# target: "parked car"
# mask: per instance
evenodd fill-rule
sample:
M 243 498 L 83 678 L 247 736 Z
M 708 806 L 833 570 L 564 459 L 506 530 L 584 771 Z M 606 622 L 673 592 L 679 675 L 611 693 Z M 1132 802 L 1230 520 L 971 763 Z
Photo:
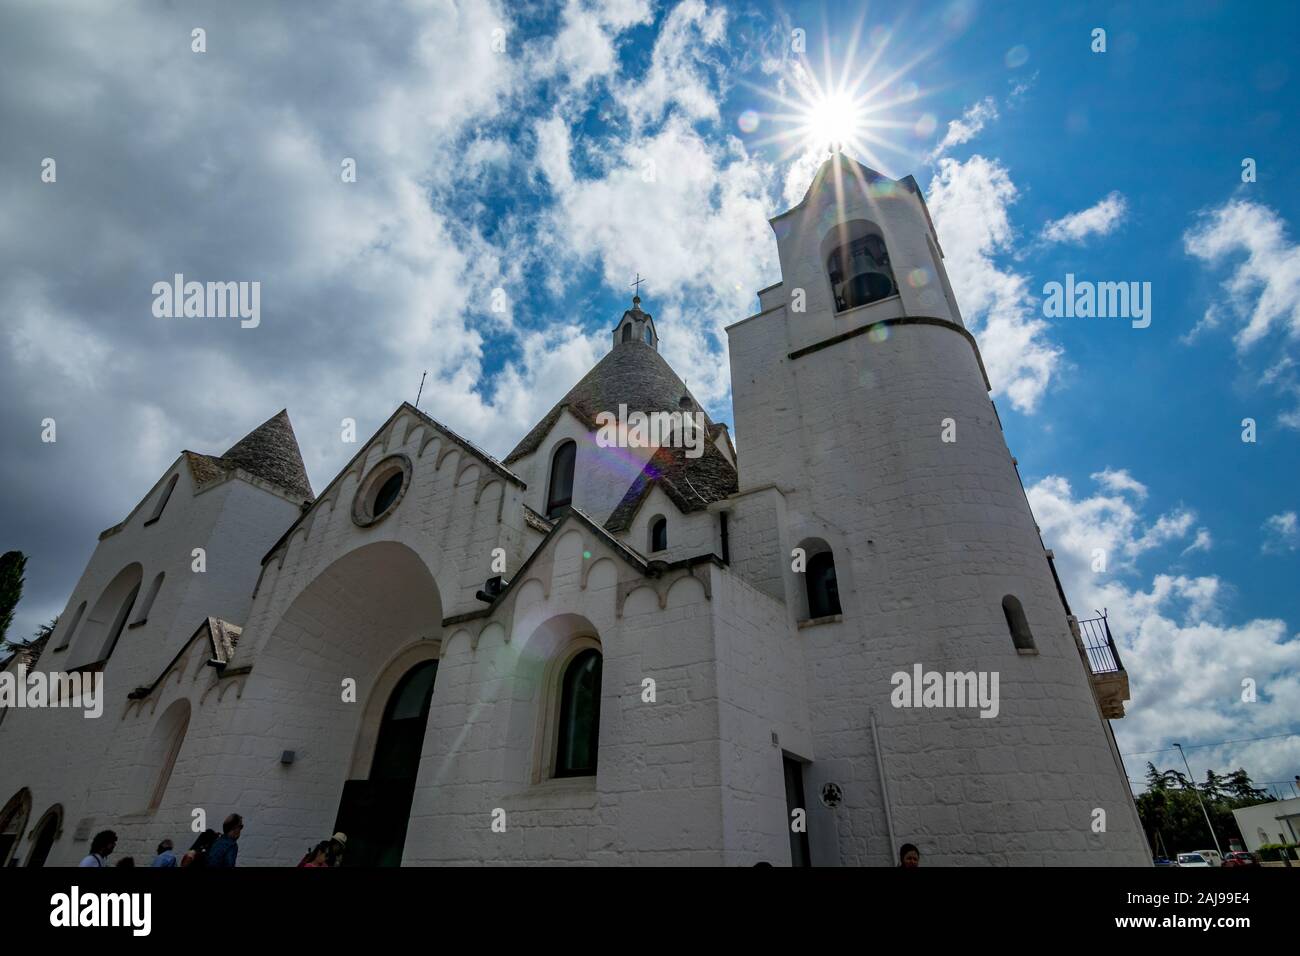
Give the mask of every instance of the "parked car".
M 1179 867 L 1178 863 L 1166 857 L 1161 856 L 1154 859 L 1153 865 L 1157 867 Z
M 1218 867 L 1222 865 L 1222 859 L 1216 851 L 1210 850 L 1202 850 L 1186 853 L 1178 853 L 1177 862 L 1180 867 Z
M 1225 868 L 1232 867 L 1258 867 L 1262 864 L 1254 853 L 1239 851 L 1229 853 L 1225 856 L 1222 864 Z

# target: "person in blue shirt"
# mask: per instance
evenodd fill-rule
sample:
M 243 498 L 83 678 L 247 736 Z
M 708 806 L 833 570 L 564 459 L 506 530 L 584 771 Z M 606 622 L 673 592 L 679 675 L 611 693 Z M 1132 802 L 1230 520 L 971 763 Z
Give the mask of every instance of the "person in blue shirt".
M 157 855 L 150 865 L 152 867 L 178 867 L 178 860 L 174 852 L 174 843 L 169 839 L 165 839 L 157 846 Z
M 243 819 L 238 813 L 232 813 L 224 820 L 222 836 L 217 839 L 208 854 L 207 865 L 211 867 L 232 868 L 236 866 L 238 849 L 237 842 L 242 832 L 243 826 Z

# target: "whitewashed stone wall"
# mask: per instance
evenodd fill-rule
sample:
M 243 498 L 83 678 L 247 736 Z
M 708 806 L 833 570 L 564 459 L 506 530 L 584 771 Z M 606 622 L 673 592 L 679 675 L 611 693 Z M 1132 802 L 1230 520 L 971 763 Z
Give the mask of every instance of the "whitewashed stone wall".
M 814 863 L 893 863 L 870 724 L 875 711 L 898 842 L 917 842 L 928 864 L 1142 864 L 1150 861 L 1122 771 L 1118 768 L 973 349 L 958 328 L 898 323 L 792 359 L 789 352 L 904 312 L 941 316 L 944 301 L 914 302 L 905 277 L 914 269 L 934 268 L 916 200 L 897 197 L 872 203 L 869 216 L 850 199 L 846 219 L 862 214 L 883 227 L 904 296 L 833 315 L 820 252 L 821 232 L 812 202 L 779 243 L 786 286 L 810 289 L 807 315 L 779 307 L 730 328 L 737 431 L 743 438 L 741 491 L 772 483 L 785 492 L 785 541 L 790 546 L 809 536 L 824 538 L 834 549 L 844 619 L 801 629 L 814 752 L 804 780 L 808 795 L 835 781 L 846 796 L 842 808 L 809 818 Z M 893 709 L 891 676 L 920 662 L 927 670 L 999 672 L 1002 712 L 994 719 L 980 719 L 974 711 Z M 1001 607 L 1006 593 L 1022 600 L 1039 650 L 1024 656 L 1014 648 Z M 787 573 L 787 607 L 799 606 L 801 581 Z M 1093 808 L 1107 810 L 1107 833 L 1091 833 Z M 956 422 L 956 443 L 940 441 L 946 418 Z
M 92 608 L 102 592 L 124 567 L 136 561 L 143 567 L 141 591 L 129 621 L 134 621 L 157 572 L 167 575 L 144 624 L 125 629 L 104 669 L 104 713 L 99 719 L 84 719 L 81 709 L 11 709 L 0 727 L 0 791 L 7 796 L 25 785 L 33 791 L 33 821 L 56 802 L 64 807 L 63 834 L 50 851 L 49 865 L 73 864 L 88 852 L 88 843 L 73 840 L 79 820 L 93 818 L 93 829 L 114 828 L 122 839 L 119 854 L 147 860 L 163 835 L 184 842 L 189 820 L 183 785 L 168 789 L 168 802 L 154 814 L 143 814 L 162 759 L 152 731 L 167 706 L 179 696 L 199 697 L 189 674 L 182 688 L 170 682 L 159 693 L 159 707 L 141 709 L 127 703 L 128 692 L 157 678 L 209 614 L 238 622 L 247 616 L 260 556 L 300 510 L 286 495 L 243 473 L 196 493 L 188 466 L 180 458 L 123 523 L 101 538 L 36 669 L 45 672 L 67 667 L 72 656 L 81 653 L 77 634 L 67 650 L 55 651 L 82 600 Z M 206 648 L 200 648 L 188 657 L 187 667 L 203 687 L 213 679 Z M 144 526 L 155 511 L 156 497 L 173 473 L 180 477 L 159 522 Z M 208 570 L 203 574 L 191 572 L 191 550 L 197 546 L 207 550 Z M 200 712 L 196 706 L 192 725 L 200 735 Z M 185 781 L 179 761 L 174 780 Z M 25 835 L 20 851 L 25 855 L 30 846 Z

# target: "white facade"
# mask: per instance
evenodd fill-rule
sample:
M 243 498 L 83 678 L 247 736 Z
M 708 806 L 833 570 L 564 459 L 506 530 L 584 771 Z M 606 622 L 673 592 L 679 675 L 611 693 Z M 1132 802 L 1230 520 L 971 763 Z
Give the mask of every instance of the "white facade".
M 1146 865 L 1150 858 L 1125 777 L 991 402 L 976 344 L 962 326 L 924 204 L 912 181 L 891 182 L 838 158 L 824 167 L 803 203 L 775 220 L 783 282 L 759 294 L 762 312 L 728 329 L 739 453 L 734 468 L 725 428 L 710 426 L 709 453 L 696 462 L 597 443 L 590 402 L 626 381 L 630 400 L 686 408 L 693 401 L 657 355 L 657 330 L 636 304 L 614 329 L 610 355 L 502 465 L 407 404 L 402 406 L 308 508 L 250 475 L 193 494 L 185 468 L 162 520 L 138 529 L 144 505 L 97 549 L 62 618 L 97 600 L 123 568 L 139 562 L 146 587 L 158 569 L 181 580 L 192 548 L 208 543 L 208 572 L 172 592 L 165 586 L 138 635 L 129 630 L 103 668 L 109 699 L 100 721 L 69 711 L 17 711 L 0 724 L 0 799 L 25 791 L 30 815 L 15 852 L 30 854 L 41 813 L 57 803 L 64 822 L 48 862 L 75 863 L 92 831 L 110 826 L 139 863 L 164 836 L 186 846 L 196 808 L 214 828 L 233 809 L 246 817 L 240 864 L 293 865 L 308 846 L 352 819 L 376 846 L 395 840 L 402 864 L 772 864 L 894 865 L 900 843 L 918 844 L 926 865 Z M 969 708 L 897 708 L 890 701 L 894 673 L 926 670 L 997 673 L 1001 695 L 996 718 Z M 563 689 L 574 662 L 592 649 L 600 652 L 597 772 L 557 777 L 569 698 Z M 886 246 L 898 293 L 838 311 L 825 262 L 838 239 L 877 251 Z M 438 661 L 418 758 L 386 777 L 405 676 Z M 820 615 L 796 560 L 830 551 L 840 610 Z M 576 442 L 571 509 L 554 509 L 557 451 Z M 1022 604 L 1034 647 L 1016 647 L 1002 607 L 1009 594 Z M 222 653 L 206 618 L 241 626 L 233 652 Z M 653 522 L 666 520 L 666 547 L 651 554 Z M 410 805 L 394 832 L 390 807 L 397 794 Z M 37 669 L 67 666 L 48 648 Z M 499 574 L 504 589 L 477 596 Z
M 1232 811 L 1248 851 L 1257 852 L 1262 844 L 1300 844 L 1300 797 L 1260 804 Z

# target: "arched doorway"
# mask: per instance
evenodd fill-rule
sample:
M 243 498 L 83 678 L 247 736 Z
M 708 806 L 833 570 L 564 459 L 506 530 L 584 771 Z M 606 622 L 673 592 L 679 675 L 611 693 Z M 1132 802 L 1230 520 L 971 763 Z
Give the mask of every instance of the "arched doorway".
M 418 662 L 404 673 L 388 697 L 379 727 L 368 777 L 346 781 L 334 829 L 346 834 L 349 839 L 343 861 L 349 866 L 400 866 L 410 811 L 417 778 L 438 663 L 435 658 Z
M 54 842 L 60 836 L 62 821 L 62 806 L 57 804 L 47 810 L 35 827 L 32 838 L 33 844 L 26 861 L 26 867 L 43 867 Z
M 439 656 L 443 611 L 438 585 L 421 555 L 402 542 L 378 541 L 359 546 L 334 560 L 297 591 L 258 653 L 257 668 L 243 699 L 265 702 L 276 730 L 267 750 L 309 752 L 315 774 L 286 771 L 285 784 L 305 808 L 297 823 L 304 848 L 340 829 L 349 836 L 345 862 L 379 861 L 363 847 L 372 830 L 388 819 L 394 806 L 408 806 L 393 796 L 380 801 L 380 789 L 392 794 L 397 788 L 368 787 L 381 724 L 389 699 L 406 673 L 421 661 Z M 399 859 L 403 830 L 394 835 L 379 833 L 380 846 L 387 847 L 395 840 Z M 298 694 L 292 688 L 319 687 L 322 693 Z M 250 801 L 243 807 L 250 815 L 261 809 Z M 395 507 L 407 507 L 408 498 Z

